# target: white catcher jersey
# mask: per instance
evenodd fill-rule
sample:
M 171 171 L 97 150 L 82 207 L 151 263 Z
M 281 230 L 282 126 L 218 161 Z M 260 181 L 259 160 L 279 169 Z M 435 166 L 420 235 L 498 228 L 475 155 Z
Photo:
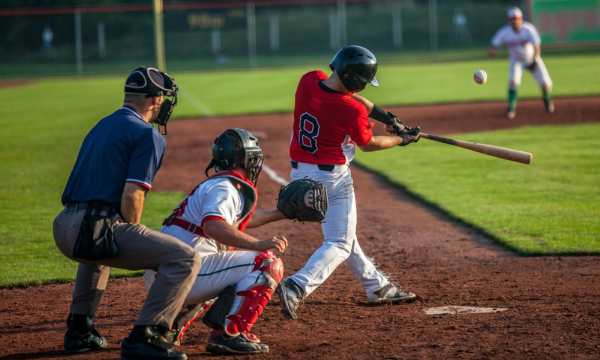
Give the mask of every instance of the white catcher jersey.
M 511 26 L 507 24 L 498 30 L 492 40 L 492 46 L 497 47 L 505 46 L 508 48 L 510 60 L 519 62 L 529 64 L 534 60 L 534 45 L 539 45 L 541 42 L 539 35 L 534 25 L 528 22 L 523 22 L 519 32 L 515 32 Z
M 201 225 L 205 218 L 209 216 L 216 216 L 221 218 L 230 225 L 236 225 L 241 217 L 244 206 L 244 200 L 240 193 L 228 178 L 224 177 L 215 177 L 204 182 L 191 194 L 183 201 L 181 206 L 184 207 L 184 213 L 178 217 L 197 225 Z M 216 242 L 212 239 L 199 236 L 176 225 L 162 226 L 161 232 L 174 236 L 183 241 L 192 247 L 202 256 L 213 254 L 219 252 Z

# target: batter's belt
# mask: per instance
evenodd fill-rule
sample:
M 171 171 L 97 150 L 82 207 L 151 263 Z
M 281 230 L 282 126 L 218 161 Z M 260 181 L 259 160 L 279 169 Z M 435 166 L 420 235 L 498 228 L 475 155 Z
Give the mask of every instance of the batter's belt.
M 331 172 L 335 169 L 335 165 L 331 165 L 319 164 L 315 166 L 317 166 L 319 170 L 330 172 Z M 295 169 L 299 168 L 298 167 L 298 162 L 293 160 L 291 162 L 291 167 Z

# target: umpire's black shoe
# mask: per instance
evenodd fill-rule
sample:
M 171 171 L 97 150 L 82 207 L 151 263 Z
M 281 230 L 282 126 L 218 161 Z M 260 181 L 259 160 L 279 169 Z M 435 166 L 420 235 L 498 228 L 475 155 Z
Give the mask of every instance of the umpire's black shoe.
M 82 353 L 97 350 L 107 349 L 108 345 L 106 339 L 100 335 L 93 325 L 91 316 L 76 314 L 70 314 L 67 320 L 68 329 L 64 337 L 64 349 L 66 353 Z
M 297 319 L 297 311 L 303 301 L 304 295 L 303 290 L 292 280 L 286 277 L 279 285 L 276 291 L 279 297 L 281 303 L 282 309 L 282 313 L 288 318 L 293 320 Z
M 176 351 L 172 343 L 172 338 L 169 337 L 169 332 L 165 329 L 159 326 L 135 326 L 129 336 L 121 343 L 121 360 L 187 360 L 187 356 L 185 353 Z
M 227 335 L 221 331 L 213 331 L 210 336 L 206 347 L 206 351 L 217 354 L 251 354 L 268 353 L 269 349 L 268 345 L 258 342 L 251 341 L 241 334 L 237 336 L 233 337 Z

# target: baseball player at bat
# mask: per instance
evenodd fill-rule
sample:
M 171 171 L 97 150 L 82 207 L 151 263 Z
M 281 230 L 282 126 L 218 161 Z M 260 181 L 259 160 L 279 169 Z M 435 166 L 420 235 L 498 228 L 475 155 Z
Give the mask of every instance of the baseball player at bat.
M 508 48 L 510 61 L 509 72 L 508 107 L 507 116 L 510 120 L 516 116 L 517 91 L 521 83 L 522 77 L 523 69 L 530 71 L 541 88 L 543 96 L 543 100 L 546 112 L 553 113 L 555 109 L 554 104 L 551 98 L 552 81 L 541 57 L 541 42 L 540 37 L 534 25 L 528 22 L 523 21 L 522 11 L 517 7 L 512 7 L 507 10 L 508 24 L 499 29 L 494 36 L 491 42 L 492 46 L 489 50 L 490 56 L 495 56 L 498 48 L 505 46 Z
M 332 72 L 329 76 L 321 70 L 311 71 L 302 76 L 296 90 L 293 129 L 289 152 L 291 160 L 291 179 L 307 178 L 315 180 L 325 185 L 329 206 L 322 226 L 323 242 L 299 271 L 285 279 L 277 289 L 284 315 L 295 320 L 302 301 L 324 283 L 340 264 L 347 261 L 352 273 L 361 282 L 370 304 L 411 302 L 416 299 L 416 295 L 402 289 L 387 278 L 364 253 L 358 241 L 356 232 L 357 212 L 352 177 L 349 165 L 357 146 L 364 151 L 376 151 L 409 144 L 419 139 L 419 129 L 397 135 L 374 136 L 369 118 L 392 120 L 395 116 L 372 104 L 369 109 L 356 95 L 368 85 L 379 86 L 375 76 L 377 69 L 377 61 L 373 53 L 364 47 L 353 45 L 342 48 L 336 53 L 330 65 Z
M 321 210 L 326 209 L 326 198 L 319 198 L 323 186 L 313 182 L 291 183 L 281 191 L 277 209 L 256 209 L 258 197 L 256 183 L 262 168 L 263 154 L 256 137 L 245 129 L 234 128 L 227 130 L 217 137 L 212 148 L 213 157 L 205 171 L 208 178 L 197 186 L 181 203 L 164 222 L 161 232 L 174 237 L 193 248 L 202 258 L 202 264 L 186 300 L 184 309 L 176 319 L 172 339 L 176 344 L 180 342 L 193 321 L 202 316 L 204 323 L 212 328 L 206 351 L 217 353 L 244 354 L 266 353 L 270 348 L 250 331 L 271 298 L 272 294 L 283 276 L 283 262 L 274 252 L 283 253 L 288 245 L 285 236 L 275 236 L 265 239 L 258 239 L 244 232 L 245 228 L 250 228 L 286 218 L 296 218 L 300 209 L 284 202 L 292 201 L 285 196 L 287 190 L 302 199 L 301 208 L 305 206 L 316 209 L 314 221 L 320 221 L 323 217 Z M 156 272 L 149 270 L 144 275 L 146 286 L 150 287 L 155 280 Z M 309 204 L 303 203 L 308 194 L 311 200 Z M 285 211 L 279 210 L 285 206 Z

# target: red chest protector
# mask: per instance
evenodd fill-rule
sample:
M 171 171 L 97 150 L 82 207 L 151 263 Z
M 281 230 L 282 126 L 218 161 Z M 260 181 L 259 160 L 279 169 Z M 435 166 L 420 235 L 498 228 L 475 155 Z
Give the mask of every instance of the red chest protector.
M 171 215 L 163 221 L 163 226 L 175 225 L 200 236 L 205 236 L 202 230 L 201 224 L 195 224 L 181 218 L 187 205 L 188 197 L 196 191 L 204 182 L 214 178 L 221 177 L 227 178 L 240 193 L 244 200 L 244 206 L 237 226 L 240 231 L 244 231 L 247 227 L 255 212 L 258 200 L 258 192 L 254 184 L 246 177 L 238 171 L 232 170 L 227 170 L 216 173 L 202 182 L 191 191 L 188 195 L 181 203 L 178 208 L 174 209 Z

